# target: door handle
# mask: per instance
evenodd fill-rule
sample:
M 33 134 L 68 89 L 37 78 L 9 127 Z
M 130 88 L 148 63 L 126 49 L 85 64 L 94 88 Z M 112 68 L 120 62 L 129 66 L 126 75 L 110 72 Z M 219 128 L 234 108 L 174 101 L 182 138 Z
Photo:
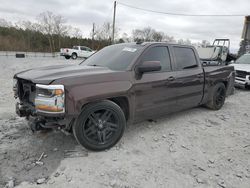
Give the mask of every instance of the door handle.
M 172 76 L 171 75 L 168 79 L 167 77 L 167 81 L 174 81 L 176 79 Z

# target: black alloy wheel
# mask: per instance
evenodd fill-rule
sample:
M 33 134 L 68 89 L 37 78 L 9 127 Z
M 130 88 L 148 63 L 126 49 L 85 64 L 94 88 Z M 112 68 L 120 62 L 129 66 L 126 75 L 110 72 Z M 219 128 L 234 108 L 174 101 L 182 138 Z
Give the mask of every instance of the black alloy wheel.
M 224 105 L 226 96 L 226 88 L 224 84 L 225 83 L 218 83 L 213 87 L 212 92 L 210 98 L 207 104 L 205 105 L 209 108 L 215 110 L 219 110 Z
M 222 106 L 224 104 L 225 98 L 226 93 L 224 92 L 226 92 L 224 87 L 219 87 L 216 92 L 215 101 L 215 102 L 217 106 Z
M 73 128 L 74 135 L 79 143 L 88 149 L 98 151 L 110 148 L 118 142 L 122 136 L 126 125 L 126 120 L 124 114 L 122 110 L 118 105 L 111 101 L 103 101 L 88 105 L 85 107 L 79 116 L 76 123 Z

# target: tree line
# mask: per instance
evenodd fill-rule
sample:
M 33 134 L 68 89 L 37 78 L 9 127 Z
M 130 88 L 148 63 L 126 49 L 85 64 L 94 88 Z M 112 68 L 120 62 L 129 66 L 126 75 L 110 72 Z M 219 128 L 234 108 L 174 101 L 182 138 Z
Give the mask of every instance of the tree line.
M 4 19 L 0 19 L 0 51 L 19 51 L 42 52 L 50 52 L 52 53 L 57 52 L 63 47 L 71 47 L 75 45 L 80 45 L 87 46 L 93 49 L 98 50 L 106 46 L 111 44 L 112 25 L 108 22 L 106 22 L 99 26 L 95 26 L 91 32 L 90 30 L 90 37 L 84 38 L 83 39 L 81 31 L 79 28 L 75 28 L 67 24 L 66 19 L 60 15 L 53 14 L 52 12 L 46 11 L 38 15 L 35 22 L 27 21 L 20 21 L 16 23 L 9 22 Z M 132 30 L 130 37 L 127 33 L 119 34 L 119 30 L 120 29 L 116 28 L 115 37 L 115 43 L 131 42 L 140 40 L 141 41 L 156 41 L 173 42 L 183 44 L 191 44 L 191 41 L 188 39 L 184 40 L 180 39 L 176 41 L 173 36 L 168 36 L 166 33 L 158 31 L 150 27 L 146 27 L 142 29 L 136 29 Z M 205 40 L 197 45 L 205 45 L 210 44 Z

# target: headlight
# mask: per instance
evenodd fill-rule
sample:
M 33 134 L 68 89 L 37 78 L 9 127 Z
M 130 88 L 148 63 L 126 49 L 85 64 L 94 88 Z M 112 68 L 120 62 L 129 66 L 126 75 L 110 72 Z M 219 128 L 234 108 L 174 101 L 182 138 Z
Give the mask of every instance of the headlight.
M 35 106 L 36 110 L 41 112 L 52 113 L 64 113 L 65 111 L 64 101 L 65 99 L 64 90 L 64 86 L 62 85 L 46 85 L 36 84 L 36 89 Z

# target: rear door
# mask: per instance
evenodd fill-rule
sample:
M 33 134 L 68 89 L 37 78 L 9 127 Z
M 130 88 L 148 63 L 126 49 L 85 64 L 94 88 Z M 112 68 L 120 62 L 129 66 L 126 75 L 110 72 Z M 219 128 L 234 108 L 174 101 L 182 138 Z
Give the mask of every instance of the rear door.
M 135 83 L 133 85 L 133 92 L 135 95 L 135 121 L 139 121 L 152 118 L 166 114 L 171 112 L 175 110 L 176 104 L 176 99 L 175 101 L 176 96 L 175 85 L 173 78 L 174 78 L 174 73 L 172 69 L 170 54 L 168 46 L 156 46 L 148 48 L 143 54 L 138 63 L 145 61 L 161 61 L 162 70 L 158 72 L 154 72 L 144 73 L 140 79 L 135 79 Z
M 195 50 L 191 47 L 175 46 L 171 46 L 172 50 L 174 59 L 174 70 L 176 74 L 175 77 L 177 101 L 177 105 L 179 110 L 193 107 L 198 106 L 202 99 L 203 95 L 204 77 L 203 68 L 202 68 L 197 55 L 196 56 Z

